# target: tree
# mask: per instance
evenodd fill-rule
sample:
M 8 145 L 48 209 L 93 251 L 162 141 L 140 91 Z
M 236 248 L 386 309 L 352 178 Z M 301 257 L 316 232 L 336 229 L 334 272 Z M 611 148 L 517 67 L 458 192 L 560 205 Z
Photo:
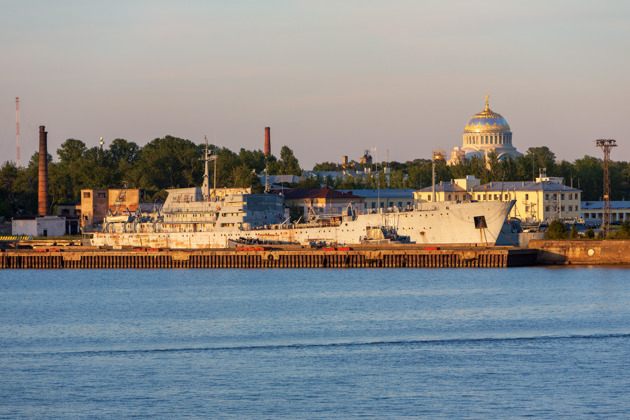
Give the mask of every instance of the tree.
M 538 170 L 545 168 L 547 174 L 552 175 L 555 173 L 556 165 L 556 158 L 554 153 L 546 146 L 540 147 L 530 147 L 526 154 L 526 158 L 530 159 L 534 167 L 534 176 L 538 176 Z
M 206 146 L 199 146 L 188 140 L 169 136 L 162 138 L 157 138 L 143 147 L 138 166 L 141 172 L 139 188 L 156 191 L 160 189 L 190 187 L 201 183 L 203 166 L 199 161 Z
M 254 170 L 249 167 L 245 164 L 241 164 L 241 165 L 233 169 L 231 179 L 232 177 L 232 185 L 228 185 L 231 187 L 238 188 L 247 188 L 251 187 L 253 193 L 261 193 L 265 190 Z
M 19 175 L 19 171 L 16 165 L 12 162 L 6 161 L 0 169 L 0 216 L 8 218 L 17 213 L 18 209 L 19 193 L 16 182 Z
M 558 239 L 566 239 L 568 235 L 567 229 L 564 223 L 559 220 L 553 220 L 550 224 L 545 234 L 545 239 L 557 240 Z
M 297 159 L 294 155 L 292 150 L 287 146 L 283 146 L 281 149 L 280 158 L 280 162 L 283 169 L 282 174 L 293 175 L 300 175 L 302 171 L 301 170 Z
M 603 188 L 603 169 L 602 160 L 589 156 L 585 156 L 581 159 L 577 159 L 574 164 L 575 171 L 578 181 L 578 188 L 583 191 L 582 200 L 589 201 L 597 201 L 601 199 Z

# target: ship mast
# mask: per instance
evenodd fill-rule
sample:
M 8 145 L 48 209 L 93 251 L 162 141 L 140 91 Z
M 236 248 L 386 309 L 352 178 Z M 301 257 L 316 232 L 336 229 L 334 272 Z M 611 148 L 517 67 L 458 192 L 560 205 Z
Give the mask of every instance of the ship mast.
M 204 157 L 200 160 L 203 160 L 205 164 L 204 177 L 202 188 L 202 193 L 206 199 L 210 197 L 209 174 L 209 168 L 208 161 L 214 161 L 214 188 L 212 194 L 213 196 L 216 192 L 216 165 L 217 155 L 209 151 L 208 147 L 208 143 L 207 136 L 204 136 L 205 140 L 205 148 Z

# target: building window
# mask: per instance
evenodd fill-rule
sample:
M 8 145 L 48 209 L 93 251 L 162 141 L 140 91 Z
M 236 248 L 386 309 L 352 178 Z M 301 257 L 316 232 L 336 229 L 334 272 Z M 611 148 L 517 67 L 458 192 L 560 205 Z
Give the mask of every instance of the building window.
M 572 198 L 572 194 L 569 194 L 569 200 L 572 200 L 573 196 Z
M 448 201 L 451 201 L 451 194 L 449 194 L 448 197 Z
M 402 208 L 402 202 L 398 202 L 398 207 L 401 208 Z
M 565 194 L 561 194 L 561 200 L 564 200 L 565 198 Z
M 549 200 L 549 194 L 547 194 L 549 193 L 545 194 L 545 200 Z
M 552 195 L 552 199 L 555 200 L 557 199 L 557 194 L 555 193 Z
M 550 206 L 546 206 L 545 209 L 546 212 L 549 212 L 550 210 Z
M 104 193 L 97 193 L 97 198 L 103 199 L 106 198 L 106 194 Z
M 561 209 L 560 209 L 563 213 L 565 210 L 565 206 L 561 206 Z
M 374 202 L 371 203 L 371 208 L 374 209 L 376 208 L 376 203 Z
M 498 200 L 498 195 L 496 194 L 494 194 L 494 200 Z
M 529 198 L 529 196 L 526 192 L 525 196 L 525 200 L 528 200 Z
M 573 211 L 573 206 L 571 205 L 569 205 L 569 212 Z
M 83 194 L 83 198 L 90 198 L 91 195 L 90 192 L 84 192 Z
M 481 195 L 479 194 L 478 193 L 477 198 L 478 201 L 481 200 Z

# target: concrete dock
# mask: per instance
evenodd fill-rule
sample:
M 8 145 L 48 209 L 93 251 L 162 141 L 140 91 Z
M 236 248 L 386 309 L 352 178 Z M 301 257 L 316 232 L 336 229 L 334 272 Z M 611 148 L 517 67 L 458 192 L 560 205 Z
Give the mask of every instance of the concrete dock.
M 298 249 L 254 246 L 237 249 L 209 250 L 174 250 L 152 249 L 109 250 L 85 247 L 70 247 L 5 250 L 0 253 L 0 269 L 34 269 L 93 268 L 97 269 L 110 268 L 404 268 L 500 268 L 536 265 L 538 251 L 534 249 L 519 249 L 504 247 L 463 248 L 443 249 L 435 247 L 424 247 L 414 246 L 383 248 L 362 248 L 358 249 L 347 247 L 308 249 Z

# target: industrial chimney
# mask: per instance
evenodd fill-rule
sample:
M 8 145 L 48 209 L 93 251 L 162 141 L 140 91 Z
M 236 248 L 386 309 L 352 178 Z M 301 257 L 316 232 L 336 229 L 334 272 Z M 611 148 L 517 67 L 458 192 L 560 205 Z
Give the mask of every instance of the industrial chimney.
M 265 156 L 267 157 L 271 155 L 270 133 L 270 127 L 265 127 Z
M 39 171 L 38 194 L 38 216 L 44 216 L 48 215 L 49 204 L 48 185 L 47 156 L 48 158 L 47 147 L 47 133 L 45 130 L 45 126 L 39 126 Z

